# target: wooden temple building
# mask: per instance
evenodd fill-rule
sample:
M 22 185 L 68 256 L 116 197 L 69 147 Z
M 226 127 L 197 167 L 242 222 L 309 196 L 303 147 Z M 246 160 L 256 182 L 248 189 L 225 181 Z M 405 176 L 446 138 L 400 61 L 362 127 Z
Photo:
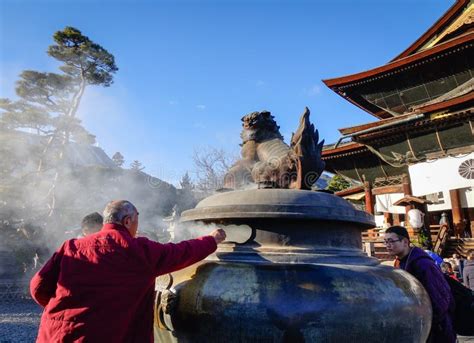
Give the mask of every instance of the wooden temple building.
M 359 182 L 358 186 L 336 193 L 348 199 L 364 201 L 366 211 L 375 215 L 379 227 L 400 224 L 407 226 L 412 235 L 417 233 L 409 228 L 407 213 L 411 206 L 394 206 L 396 202 L 407 195 L 427 200 L 425 223 L 432 226 L 434 239 L 442 239 L 436 236 L 441 218 L 448 222 L 446 236 L 457 236 L 457 249 L 465 245 L 463 253 L 473 247 L 474 225 L 474 1 L 458 0 L 431 28 L 403 52 L 386 64 L 360 73 L 329 79 L 323 81 L 329 88 L 348 101 L 374 116 L 376 120 L 366 124 L 340 129 L 342 135 L 337 143 L 324 147 L 323 154 L 327 170 Z

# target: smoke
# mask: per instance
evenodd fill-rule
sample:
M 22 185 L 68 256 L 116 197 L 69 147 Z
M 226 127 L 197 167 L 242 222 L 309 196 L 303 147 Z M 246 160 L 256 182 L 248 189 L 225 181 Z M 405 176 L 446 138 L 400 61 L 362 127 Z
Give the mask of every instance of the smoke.
M 103 150 L 96 146 L 74 141 L 64 144 L 62 135 L 51 137 L 51 133 L 39 134 L 36 130 L 0 126 L 0 278 L 14 278 L 21 274 L 27 279 L 38 269 L 65 240 L 77 237 L 80 232 L 80 224 L 83 217 L 93 212 L 101 213 L 108 202 L 115 199 L 125 199 L 131 201 L 140 211 L 139 234 L 160 242 L 179 241 L 209 234 L 218 227 L 214 225 L 195 224 L 176 224 L 174 238 L 168 230 L 170 223 L 177 220 L 170 218 L 174 211 L 179 219 L 179 213 L 196 205 L 199 200 L 221 185 L 224 172 L 234 159 L 221 150 L 210 150 L 199 157 L 206 172 L 201 174 L 199 180 L 204 187 L 192 189 L 178 189 L 172 185 L 142 171 L 118 167 Z M 100 92 L 87 91 L 79 113 L 89 126 L 98 126 L 97 117 L 103 122 L 112 123 L 106 127 L 111 133 L 96 136 L 99 142 L 109 142 L 116 126 L 123 128 L 124 124 L 121 119 L 126 118 L 127 106 L 120 106 L 113 97 L 103 97 Z M 244 239 L 237 236 L 245 229 L 227 228 L 229 240 L 238 242 Z M 122 138 L 113 137 L 122 143 Z M 112 111 L 116 120 L 111 118 Z
M 12 277 L 16 274 L 26 273 L 29 277 L 66 239 L 74 238 L 78 234 L 82 217 L 93 212 L 102 212 L 106 204 L 113 199 L 126 199 L 135 204 L 140 213 L 140 228 L 141 234 L 155 240 L 163 242 L 169 241 L 169 235 L 166 230 L 167 224 L 164 219 L 171 214 L 174 206 L 180 211 L 193 207 L 197 201 L 192 193 L 181 190 L 144 172 L 116 167 L 111 159 L 98 147 L 71 142 L 65 148 L 56 140 L 44 154 L 48 141 L 48 137 L 22 131 L 2 129 L 0 135 L 0 254 L 0 276 Z M 41 162 L 41 171 L 37 170 Z M 61 152 L 64 157 L 59 159 Z

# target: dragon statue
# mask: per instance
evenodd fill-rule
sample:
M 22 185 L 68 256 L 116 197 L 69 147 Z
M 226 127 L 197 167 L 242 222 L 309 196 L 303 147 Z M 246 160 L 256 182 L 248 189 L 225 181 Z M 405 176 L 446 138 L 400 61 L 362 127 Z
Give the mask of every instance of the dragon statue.
M 292 136 L 290 146 L 283 142 L 283 137 L 279 131 L 279 127 L 270 112 L 266 111 L 250 113 L 241 118 L 243 128 L 241 133 L 242 143 L 241 155 L 242 159 L 238 160 L 228 171 L 224 179 L 224 187 L 234 189 L 243 188 L 249 184 L 255 183 L 264 187 L 299 189 L 310 189 L 324 170 L 325 164 L 320 158 L 324 140 L 318 143 L 319 135 L 309 120 L 310 110 L 306 107 L 300 119 L 299 127 Z

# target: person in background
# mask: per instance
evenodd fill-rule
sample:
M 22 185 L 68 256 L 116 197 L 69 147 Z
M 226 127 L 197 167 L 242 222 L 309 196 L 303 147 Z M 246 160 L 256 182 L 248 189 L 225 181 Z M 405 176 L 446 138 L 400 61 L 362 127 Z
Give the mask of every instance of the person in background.
M 459 254 L 455 253 L 454 253 L 451 258 L 449 258 L 445 259 L 445 261 L 450 263 L 453 267 L 453 271 L 455 272 L 458 279 L 462 280 L 463 274 L 463 270 L 465 262 L 465 261 Z
M 83 237 L 85 237 L 89 235 L 100 231 L 103 225 L 103 219 L 102 215 L 97 212 L 93 212 L 93 213 L 87 215 L 82 219 L 81 224 L 81 228 Z
M 431 300 L 433 314 L 430 334 L 427 342 L 435 342 L 452 343 L 456 342 L 456 334 L 453 325 L 454 308 L 455 304 L 451 290 L 444 276 L 431 257 L 420 248 L 411 246 L 408 233 L 404 227 L 398 226 L 392 226 L 386 230 L 384 237 L 384 241 L 389 254 L 396 257 L 395 266 L 404 270 L 416 277 L 426 290 Z
M 34 300 L 44 308 L 38 333 L 37 342 L 71 342 L 75 341 L 100 342 L 153 342 L 153 312 L 155 278 L 160 275 L 169 273 L 184 268 L 205 258 L 216 250 L 218 244 L 225 240 L 226 234 L 222 229 L 215 230 L 206 236 L 177 243 L 160 244 L 143 237 L 136 237 L 139 220 L 139 212 L 131 202 L 125 200 L 111 201 L 104 210 L 104 224 L 100 232 L 78 239 L 72 239 L 65 242 L 33 278 L 30 283 L 30 291 Z
M 464 285 L 474 291 L 474 251 L 470 251 L 468 255 L 468 259 L 464 267 L 463 274 L 463 281 Z
M 446 275 L 455 280 L 459 282 L 459 280 L 456 276 L 453 270 L 451 263 L 447 262 L 442 262 L 440 266 L 442 272 Z

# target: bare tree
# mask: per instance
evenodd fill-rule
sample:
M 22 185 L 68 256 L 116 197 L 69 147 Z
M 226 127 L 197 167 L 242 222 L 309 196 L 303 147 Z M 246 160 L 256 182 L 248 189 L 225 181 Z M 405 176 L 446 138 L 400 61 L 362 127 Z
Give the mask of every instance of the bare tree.
M 195 168 L 194 172 L 196 176 L 196 188 L 205 193 L 211 193 L 216 190 L 223 187 L 224 176 L 232 165 L 237 159 L 234 155 L 226 152 L 222 149 L 212 147 L 208 147 L 203 149 L 194 149 L 193 158 Z

